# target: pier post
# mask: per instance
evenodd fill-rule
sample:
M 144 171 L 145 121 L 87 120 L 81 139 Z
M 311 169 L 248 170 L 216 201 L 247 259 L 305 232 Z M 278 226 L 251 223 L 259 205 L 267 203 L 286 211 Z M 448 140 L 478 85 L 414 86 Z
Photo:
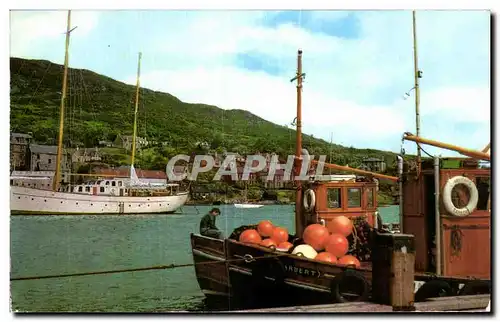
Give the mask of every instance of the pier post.
M 373 301 L 379 304 L 389 305 L 393 307 L 393 311 L 414 311 L 414 273 L 415 257 L 414 236 L 406 234 L 376 233 L 374 237 L 374 242 L 372 252 L 372 295 Z

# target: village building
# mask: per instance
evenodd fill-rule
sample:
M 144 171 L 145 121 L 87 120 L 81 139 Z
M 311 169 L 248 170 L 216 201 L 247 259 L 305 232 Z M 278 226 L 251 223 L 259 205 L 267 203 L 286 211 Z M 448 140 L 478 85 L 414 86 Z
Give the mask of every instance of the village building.
M 102 160 L 102 154 L 99 150 L 99 148 L 78 148 L 73 152 L 72 157 L 72 163 L 82 163 L 101 162 Z
M 41 145 L 35 144 L 30 144 L 29 149 L 30 171 L 55 171 L 56 167 L 56 162 L 58 146 Z M 71 159 L 70 154 L 64 151 L 62 155 L 61 164 L 61 171 L 64 172 L 70 169 L 70 161 Z
M 16 133 L 10 133 L 10 161 L 12 170 L 25 170 L 29 167 L 28 150 L 32 137 L 30 134 Z
M 132 149 L 133 141 L 133 136 L 131 135 L 124 136 L 120 135 L 118 135 L 114 143 L 115 146 L 121 147 L 129 151 L 133 150 Z M 136 149 L 139 150 L 148 146 L 149 144 L 148 140 L 144 138 L 140 137 L 136 137 Z
M 361 169 L 373 172 L 385 172 L 386 170 L 386 163 L 383 159 L 375 158 L 371 157 L 373 158 L 367 158 L 362 161 L 362 165 L 360 167 Z

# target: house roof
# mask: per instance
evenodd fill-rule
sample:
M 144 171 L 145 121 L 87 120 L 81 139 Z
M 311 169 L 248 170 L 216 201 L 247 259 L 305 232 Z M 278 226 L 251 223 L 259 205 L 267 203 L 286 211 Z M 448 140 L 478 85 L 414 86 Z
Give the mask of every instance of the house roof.
M 74 154 L 80 155 L 89 154 L 95 154 L 99 153 L 99 149 L 97 148 L 83 148 L 81 149 L 75 150 Z
M 28 138 L 32 138 L 32 136 L 28 134 L 20 133 L 11 133 L 11 137 L 19 137 Z
M 363 162 L 383 162 L 384 160 L 378 158 L 374 158 L 372 157 L 370 158 L 364 159 Z
M 133 136 L 131 135 L 123 135 L 125 136 L 121 136 L 121 138 L 129 140 L 132 140 L 133 138 Z M 146 139 L 142 137 L 137 136 L 136 139 L 138 141 L 146 141 Z
M 32 153 L 51 154 L 57 154 L 58 146 L 46 145 L 30 144 L 29 148 L 31 152 Z

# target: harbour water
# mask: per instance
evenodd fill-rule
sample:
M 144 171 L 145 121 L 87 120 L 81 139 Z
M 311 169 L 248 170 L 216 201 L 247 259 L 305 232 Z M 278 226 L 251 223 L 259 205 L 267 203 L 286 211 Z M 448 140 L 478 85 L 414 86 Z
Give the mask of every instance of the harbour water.
M 189 234 L 198 231 L 199 220 L 212 206 L 185 206 L 178 214 L 168 215 L 106 216 L 11 216 L 10 232 L 11 238 L 11 277 L 37 276 L 144 267 L 162 265 L 192 263 Z M 12 310 L 24 312 L 160 312 L 176 310 L 204 310 L 203 295 L 199 289 L 193 267 L 182 268 L 101 275 L 10 282 L 11 284 Z M 237 209 L 231 205 L 221 205 L 222 214 L 217 220 L 217 225 L 227 236 L 238 226 L 255 223 L 267 218 L 277 225 L 286 226 L 292 234 L 294 230 L 293 206 L 267 206 L 257 209 Z M 379 208 L 384 222 L 398 222 L 398 205 Z

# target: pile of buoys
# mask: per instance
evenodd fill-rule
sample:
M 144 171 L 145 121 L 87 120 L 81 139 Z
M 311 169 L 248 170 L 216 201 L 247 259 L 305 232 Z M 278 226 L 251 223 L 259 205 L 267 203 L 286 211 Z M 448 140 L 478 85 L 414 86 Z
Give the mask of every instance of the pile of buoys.
M 297 246 L 292 253 L 296 253 L 296 249 L 303 246 L 308 246 L 316 252 L 314 259 L 319 261 L 343 265 L 354 266 L 358 268 L 360 267 L 360 263 L 358 259 L 351 255 L 346 255 L 349 249 L 349 243 L 347 238 L 352 232 L 354 227 L 352 221 L 348 218 L 344 216 L 338 216 L 329 223 L 329 229 L 319 224 L 312 224 L 306 227 L 303 234 L 304 245 Z M 307 256 L 304 252 L 300 252 L 306 257 L 311 258 L 313 251 L 307 250 Z
M 263 220 L 257 225 L 257 229 L 247 229 L 243 231 L 239 237 L 239 241 L 244 243 L 257 244 L 261 246 L 272 248 L 282 251 L 288 251 L 293 247 L 292 254 L 323 262 L 341 265 L 360 267 L 360 262 L 355 256 L 347 255 L 349 248 L 349 243 L 347 237 L 352 234 L 354 226 L 352 221 L 348 218 L 344 216 L 338 216 L 329 223 L 329 229 L 320 224 L 312 224 L 306 227 L 303 234 L 303 238 L 304 244 L 298 245 L 294 248 L 292 244 L 288 242 L 289 236 L 287 228 L 274 226 L 270 220 Z
M 239 242 L 254 244 L 258 244 L 262 246 L 272 248 L 276 248 L 280 250 L 288 251 L 293 245 L 288 242 L 289 237 L 288 230 L 283 227 L 274 226 L 271 221 L 267 220 L 263 220 L 257 225 L 257 229 L 248 229 L 242 232 L 239 238 Z

